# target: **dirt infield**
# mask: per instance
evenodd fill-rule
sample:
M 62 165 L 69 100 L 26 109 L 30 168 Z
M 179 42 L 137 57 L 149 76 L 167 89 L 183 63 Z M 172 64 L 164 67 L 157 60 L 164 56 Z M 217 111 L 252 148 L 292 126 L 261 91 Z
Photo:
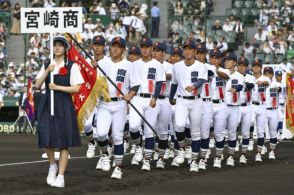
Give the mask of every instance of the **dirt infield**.
M 124 158 L 123 179 L 119 181 L 110 179 L 111 172 L 96 171 L 95 169 L 98 158 L 86 159 L 85 155 L 87 140 L 83 137 L 83 147 L 72 149 L 71 154 L 73 158 L 69 161 L 69 165 L 67 173 L 65 177 L 66 185 L 65 189 L 57 189 L 50 187 L 46 184 L 46 176 L 48 168 L 48 164 L 40 158 L 43 151 L 37 148 L 37 137 L 32 135 L 0 135 L 0 194 L 25 194 L 29 195 L 36 194 L 68 194 L 72 195 L 91 194 L 294 194 L 294 142 L 287 141 L 278 144 L 276 154 L 277 160 L 273 161 L 269 161 L 266 155 L 262 164 L 253 163 L 254 156 L 254 152 L 250 152 L 250 159 L 248 164 L 244 166 L 236 163 L 236 167 L 229 168 L 224 165 L 222 169 L 216 169 L 212 168 L 212 160 L 209 161 L 207 171 L 196 173 L 187 172 L 189 168 L 186 164 L 178 168 L 170 168 L 171 161 L 168 161 L 166 170 L 157 170 L 153 164 L 151 172 L 142 172 L 139 167 L 134 167 L 130 165 L 131 157 L 129 154 Z

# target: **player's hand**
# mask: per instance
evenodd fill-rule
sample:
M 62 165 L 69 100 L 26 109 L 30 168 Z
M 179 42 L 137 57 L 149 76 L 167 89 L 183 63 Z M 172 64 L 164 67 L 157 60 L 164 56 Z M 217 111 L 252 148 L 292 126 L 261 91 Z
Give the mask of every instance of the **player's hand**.
M 194 91 L 195 87 L 193 86 L 188 86 L 184 89 L 190 93 L 192 93 Z
M 153 97 L 150 101 L 150 105 L 149 103 L 150 107 L 155 108 L 156 106 L 156 99 L 154 98 Z
M 176 103 L 176 99 L 171 99 L 173 100 L 170 99 L 169 101 L 171 105 L 175 105 Z
M 130 102 L 133 97 L 132 95 L 128 93 L 129 94 L 125 94 L 124 97 L 123 97 L 125 101 Z
M 58 90 L 59 88 L 59 86 L 54 83 L 50 83 L 49 86 L 50 89 L 53 90 Z
M 92 59 L 91 64 L 93 67 L 94 68 L 96 69 L 98 64 L 97 65 L 97 61 L 93 60 Z
M 236 93 L 236 89 L 234 88 L 232 88 L 228 91 L 232 93 Z
M 55 65 L 54 64 L 50 64 L 47 68 L 46 71 L 49 73 L 53 71 L 55 67 Z

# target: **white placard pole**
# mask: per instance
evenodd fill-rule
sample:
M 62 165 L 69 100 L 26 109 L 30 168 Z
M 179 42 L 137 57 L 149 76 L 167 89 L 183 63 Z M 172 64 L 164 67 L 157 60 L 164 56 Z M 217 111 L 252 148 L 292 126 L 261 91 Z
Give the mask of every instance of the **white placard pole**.
M 51 116 L 54 116 L 54 90 L 50 90 L 50 96 L 51 104 L 50 106 Z M 50 36 L 50 64 L 54 63 L 53 62 L 53 34 L 51 31 Z M 54 76 L 53 72 L 54 71 L 50 72 L 50 83 L 54 83 Z

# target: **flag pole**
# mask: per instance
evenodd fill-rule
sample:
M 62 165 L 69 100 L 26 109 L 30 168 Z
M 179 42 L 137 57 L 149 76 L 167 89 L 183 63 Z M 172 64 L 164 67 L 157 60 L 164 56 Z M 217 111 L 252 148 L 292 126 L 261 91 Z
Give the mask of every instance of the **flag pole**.
M 53 34 L 54 33 L 50 32 L 50 64 L 54 63 L 53 62 Z M 50 106 L 51 116 L 54 116 L 54 91 L 52 90 L 50 90 L 50 96 L 51 104 Z M 54 83 L 54 76 L 52 70 L 50 73 L 50 83 Z
M 157 135 L 157 133 L 153 127 L 152 126 L 138 110 L 130 101 L 129 103 L 130 105 L 137 113 L 142 119 L 150 128 L 153 132 L 153 133 Z M 106 78 L 116 89 L 123 97 L 124 95 L 124 94 L 111 79 L 97 63 L 97 67 Z M 88 53 L 77 41 L 70 33 L 67 33 L 68 36 L 75 42 L 78 47 L 82 49 L 82 50 L 85 54 L 90 60 L 93 60 L 92 55 L 91 57 Z

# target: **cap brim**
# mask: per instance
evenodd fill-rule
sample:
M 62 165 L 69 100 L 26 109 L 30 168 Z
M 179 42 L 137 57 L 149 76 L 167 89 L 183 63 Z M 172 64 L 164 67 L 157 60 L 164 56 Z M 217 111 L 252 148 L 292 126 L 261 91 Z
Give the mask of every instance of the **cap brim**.
M 122 47 L 127 47 L 125 45 L 118 41 L 114 41 L 110 44 L 112 45 L 116 43 L 118 44 Z

